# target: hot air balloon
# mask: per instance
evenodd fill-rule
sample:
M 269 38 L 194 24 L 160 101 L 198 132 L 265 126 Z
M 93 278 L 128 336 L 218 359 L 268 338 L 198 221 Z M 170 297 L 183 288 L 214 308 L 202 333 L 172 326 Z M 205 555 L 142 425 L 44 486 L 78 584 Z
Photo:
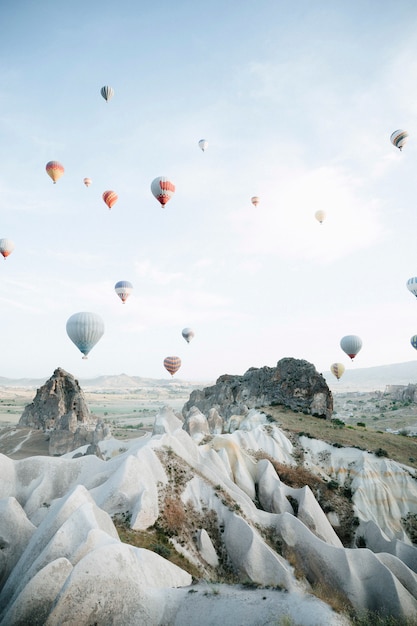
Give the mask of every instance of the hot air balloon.
M 330 370 L 333 375 L 339 380 L 343 374 L 345 370 L 345 366 L 341 363 L 334 363 L 330 366 Z
M 104 201 L 110 210 L 118 200 L 118 196 L 115 191 L 110 190 L 106 190 L 108 191 L 103 192 L 102 197 Z
M 164 207 L 166 203 L 170 200 L 175 191 L 175 185 L 171 182 L 165 177 L 158 177 L 153 180 L 151 184 L 151 191 L 154 196 L 160 203 Z
M 406 284 L 406 285 L 408 289 L 413 295 L 417 297 L 417 277 L 413 277 L 409 279 L 408 280 Z
M 103 86 L 100 92 L 103 98 L 107 101 L 108 101 L 112 98 L 114 94 L 114 90 L 112 87 L 108 86 Z
M 83 181 L 86 187 L 88 187 L 92 184 L 92 180 L 89 178 L 87 177 L 83 179 Z
M 187 342 L 188 344 L 193 338 L 195 334 L 194 331 L 190 328 L 187 327 L 182 330 L 182 335 Z
M 198 143 L 198 145 L 203 152 L 207 149 L 208 145 L 208 141 L 204 139 L 201 139 Z
M 362 346 L 362 341 L 359 336 L 353 335 L 349 335 L 343 337 L 340 341 L 340 346 L 345 353 L 353 360 L 360 350 Z
M 315 212 L 315 218 L 322 224 L 325 218 L 326 218 L 326 214 L 325 211 L 321 210 L 319 210 Z
M 411 337 L 410 342 L 413 347 L 413 348 L 417 350 L 417 335 L 415 335 Z
M 4 258 L 5 259 L 9 256 L 14 249 L 15 246 L 13 241 L 10 239 L 6 238 L 2 238 L 1 240 L 0 238 L 0 253 Z
M 87 356 L 92 349 L 104 334 L 104 323 L 101 317 L 97 314 L 89 312 L 79 312 L 74 314 L 67 320 L 66 327 L 67 334 L 83 355 L 83 359 L 87 359 Z
M 251 198 L 251 201 L 254 206 L 257 207 L 260 201 L 260 198 L 257 196 L 255 196 Z
M 181 366 L 181 360 L 179 357 L 175 356 L 170 356 L 165 358 L 163 363 L 165 368 L 171 375 L 172 376 L 178 371 Z
M 64 168 L 62 164 L 57 161 L 51 161 L 46 164 L 46 171 L 48 175 L 49 175 L 53 182 L 55 184 L 58 179 L 64 174 Z
M 405 144 L 407 143 L 409 135 L 407 131 L 403 130 L 396 130 L 391 134 L 390 139 L 391 143 L 401 151 Z
M 122 301 L 123 305 L 124 304 L 131 293 L 133 289 L 133 284 L 128 281 L 118 281 L 115 285 L 114 289 L 119 297 Z

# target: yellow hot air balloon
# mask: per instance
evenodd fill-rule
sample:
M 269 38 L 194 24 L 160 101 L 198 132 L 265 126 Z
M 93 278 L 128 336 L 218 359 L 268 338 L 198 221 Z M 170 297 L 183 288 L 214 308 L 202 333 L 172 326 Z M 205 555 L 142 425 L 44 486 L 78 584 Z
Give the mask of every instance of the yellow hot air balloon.
M 49 175 L 53 182 L 55 184 L 58 179 L 64 174 L 64 168 L 62 164 L 57 161 L 51 161 L 46 164 L 46 171 L 48 175 Z
M 341 363 L 334 363 L 330 366 L 330 370 L 333 375 L 339 380 L 343 374 L 345 370 L 345 366 Z
M 322 224 L 325 218 L 326 218 L 326 214 L 325 211 L 321 210 L 319 210 L 315 212 L 315 218 Z

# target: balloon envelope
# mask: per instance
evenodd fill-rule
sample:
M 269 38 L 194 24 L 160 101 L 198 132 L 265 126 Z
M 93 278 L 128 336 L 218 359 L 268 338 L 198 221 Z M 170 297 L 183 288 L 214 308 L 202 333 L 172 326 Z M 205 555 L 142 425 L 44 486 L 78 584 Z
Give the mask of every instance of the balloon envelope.
M 184 328 L 182 331 L 182 335 L 187 342 L 188 344 L 191 340 L 195 335 L 194 331 L 190 328 Z
M 131 293 L 133 289 L 133 284 L 128 281 L 119 281 L 115 284 L 114 288 L 117 294 L 124 304 Z
M 87 177 L 83 179 L 83 181 L 86 187 L 88 187 L 92 184 L 92 180 L 89 178 Z
M 360 350 L 362 346 L 362 341 L 359 336 L 353 335 L 349 335 L 343 337 L 340 342 L 340 346 L 345 353 L 352 359 L 357 355 Z
M 179 357 L 175 356 L 170 356 L 165 358 L 163 363 L 166 370 L 173 376 L 178 370 L 181 366 L 181 360 Z
M 108 190 L 104 192 L 103 191 L 102 198 L 110 210 L 118 200 L 118 196 L 115 191 L 110 190 Z
M 112 87 L 108 86 L 103 86 L 100 91 L 103 98 L 107 101 L 108 101 L 112 98 L 114 94 L 114 90 Z
M 413 348 L 417 350 L 417 335 L 415 335 L 411 337 L 410 342 L 413 347 Z
M 165 177 L 161 176 L 154 179 L 151 184 L 151 191 L 154 196 L 160 203 L 163 207 L 171 198 L 175 191 L 175 185 L 171 182 Z
M 200 148 L 203 152 L 207 149 L 208 145 L 208 141 L 204 139 L 201 139 L 198 143 L 198 144 Z
M 251 201 L 252 203 L 255 207 L 258 206 L 259 202 L 260 202 L 260 198 L 257 196 L 255 196 L 251 198 Z
M 345 366 L 341 363 L 334 363 L 330 366 L 330 370 L 333 375 L 339 380 L 343 374 L 345 370 Z
M 407 143 L 409 135 L 407 131 L 398 129 L 391 134 L 390 139 L 391 143 L 401 151 L 405 144 Z
M 417 277 L 413 277 L 409 279 L 408 280 L 406 284 L 406 285 L 408 289 L 413 295 L 417 297 Z
M 5 259 L 11 254 L 15 247 L 14 242 L 10 239 L 6 238 L 2 238 L 1 240 L 0 238 L 0 253 L 4 258 Z
M 46 171 L 48 175 L 49 175 L 53 182 L 55 184 L 58 179 L 64 174 L 64 168 L 62 164 L 57 161 L 51 161 L 46 164 Z
M 315 217 L 320 223 L 324 223 L 323 222 L 326 217 L 326 215 L 325 211 L 321 210 L 319 210 L 315 212 Z
M 88 354 L 104 334 L 104 323 L 101 317 L 97 314 L 90 312 L 79 312 L 74 314 L 67 320 L 66 327 L 67 334 L 83 355 L 83 358 L 86 359 Z

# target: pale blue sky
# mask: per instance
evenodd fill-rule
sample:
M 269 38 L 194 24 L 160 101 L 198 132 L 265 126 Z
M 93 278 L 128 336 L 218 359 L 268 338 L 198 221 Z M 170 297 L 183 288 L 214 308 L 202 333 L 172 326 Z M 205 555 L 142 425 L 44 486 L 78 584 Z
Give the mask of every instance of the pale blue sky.
M 415 360 L 409 337 L 417 333 L 417 302 L 405 287 L 407 279 L 417 274 L 416 224 L 417 216 L 417 6 L 414 1 L 243 1 L 67 2 L 15 0 L 0 8 L 0 237 L 10 237 L 17 247 L 7 261 L 0 261 L 1 377 L 49 376 L 58 365 L 79 377 L 122 373 L 151 377 L 170 377 L 161 364 L 167 355 L 179 355 L 183 364 L 176 378 L 212 380 L 225 373 L 243 374 L 249 367 L 273 366 L 282 357 L 306 358 L 322 372 L 337 360 L 352 368 Z M 85 362 L 66 334 L 66 319 L 79 310 L 100 313 L 107 331 Z M 176 194 L 163 210 L 149 191 L 152 179 L 166 174 L 176 185 Z M 360 334 L 364 347 L 352 364 L 340 349 L 339 339 L 346 334 Z M 402 153 L 390 144 L 389 135 L 398 128 L 408 129 L 411 138 Z M 135 291 L 124 306 L 113 290 L 118 280 L 131 280 Z M 61 161 L 66 173 L 54 186 L 44 170 L 49 160 Z M 119 202 L 109 211 L 100 197 L 107 188 L 118 192 Z M 106 104 L 99 91 L 106 83 L 115 89 L 114 98 Z M 196 337 L 187 345 L 180 332 L 186 326 L 194 328 Z M 313 218 L 319 208 L 328 215 L 322 226 Z M 204 154 L 196 144 L 203 137 L 210 143 Z M 249 200 L 255 194 L 262 200 L 256 209 Z M 82 184 L 86 175 L 94 181 L 89 189 Z

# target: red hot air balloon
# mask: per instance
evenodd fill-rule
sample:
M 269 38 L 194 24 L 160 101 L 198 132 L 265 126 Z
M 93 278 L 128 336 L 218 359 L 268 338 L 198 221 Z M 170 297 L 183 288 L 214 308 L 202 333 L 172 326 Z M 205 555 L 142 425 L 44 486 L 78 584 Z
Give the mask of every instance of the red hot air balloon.
M 171 182 L 165 177 L 157 177 L 152 181 L 151 186 L 151 191 L 154 196 L 160 203 L 164 207 L 166 203 L 170 200 L 175 191 L 175 185 Z
M 6 238 L 2 238 L 1 240 L 0 238 L 0 253 L 4 258 L 5 259 L 13 252 L 15 245 L 14 247 L 14 242 L 10 239 Z
M 51 161 L 46 164 L 46 171 L 48 175 L 49 175 L 53 182 L 55 184 L 58 179 L 64 174 L 64 168 L 62 164 L 57 161 Z
M 175 356 L 170 356 L 165 358 L 163 363 L 165 368 L 171 375 L 172 376 L 178 371 L 181 366 L 181 360 L 179 357 Z
M 110 210 L 118 200 L 118 196 L 115 192 L 111 190 L 107 190 L 102 194 L 102 198 Z

